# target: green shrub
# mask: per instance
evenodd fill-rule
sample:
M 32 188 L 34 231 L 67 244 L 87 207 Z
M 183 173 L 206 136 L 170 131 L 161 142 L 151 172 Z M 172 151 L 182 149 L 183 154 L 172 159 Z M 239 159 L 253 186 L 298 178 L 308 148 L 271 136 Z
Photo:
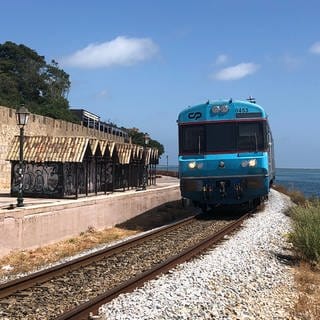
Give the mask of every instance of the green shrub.
M 317 262 L 320 262 L 320 199 L 313 199 L 306 202 L 302 205 L 295 206 L 290 209 L 290 215 L 293 220 L 293 230 L 290 235 L 290 239 L 298 252 L 305 259 Z

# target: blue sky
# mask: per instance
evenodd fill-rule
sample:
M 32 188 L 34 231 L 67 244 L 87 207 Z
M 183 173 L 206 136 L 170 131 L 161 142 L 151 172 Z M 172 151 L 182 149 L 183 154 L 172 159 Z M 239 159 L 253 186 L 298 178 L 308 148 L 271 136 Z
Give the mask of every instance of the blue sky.
M 1 11 L 0 30 L 0 43 L 10 41 L 30 47 L 49 61 L 54 58 L 70 76 L 72 85 L 68 98 L 71 106 L 84 108 L 99 115 L 102 120 L 110 120 L 121 126 L 139 128 L 164 145 L 166 150 L 161 162 L 165 163 L 167 154 L 170 164 L 177 164 L 177 129 L 176 120 L 179 112 L 187 106 L 221 98 L 246 99 L 250 94 L 266 109 L 274 135 L 277 167 L 306 168 L 320 168 L 320 106 L 319 102 L 320 84 L 320 23 L 319 19 L 320 5 L 319 1 L 212 1 L 193 0 L 107 1 L 56 0 L 52 2 L 36 0 L 0 0 Z

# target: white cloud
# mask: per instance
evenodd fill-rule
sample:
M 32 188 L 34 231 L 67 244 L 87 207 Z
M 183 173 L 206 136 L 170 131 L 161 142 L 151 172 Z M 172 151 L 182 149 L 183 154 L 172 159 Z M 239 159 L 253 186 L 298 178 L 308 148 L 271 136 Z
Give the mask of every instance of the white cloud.
M 214 78 L 220 80 L 237 80 L 247 76 L 254 73 L 258 70 L 260 66 L 256 64 L 252 63 L 240 63 L 240 64 L 230 67 L 224 68 L 214 75 Z
M 116 65 L 125 66 L 129 66 L 149 59 L 158 52 L 158 47 L 150 38 L 131 38 L 120 36 L 111 41 L 98 44 L 91 44 L 84 48 L 75 52 L 75 53 L 62 59 L 62 64 L 65 65 L 84 68 L 89 68 L 110 67 Z
M 312 53 L 316 54 L 320 54 L 320 42 L 316 42 L 310 47 L 309 51 Z
M 298 68 L 301 65 L 302 61 L 301 59 L 294 57 L 288 54 L 287 54 L 283 56 L 283 61 L 288 70 L 294 70 Z
M 224 54 L 220 54 L 216 59 L 215 63 L 216 65 L 220 65 L 225 64 L 228 60 L 228 56 Z
M 104 98 L 109 97 L 109 92 L 105 89 L 102 90 L 96 94 L 96 97 L 99 98 Z

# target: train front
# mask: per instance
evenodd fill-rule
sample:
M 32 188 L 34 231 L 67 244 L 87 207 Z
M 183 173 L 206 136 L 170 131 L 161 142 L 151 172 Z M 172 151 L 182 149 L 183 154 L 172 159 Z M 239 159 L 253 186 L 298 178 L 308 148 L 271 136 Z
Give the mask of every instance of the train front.
M 258 201 L 268 194 L 270 185 L 272 183 L 274 166 L 272 150 L 272 138 L 264 109 L 253 102 L 243 101 L 221 100 L 207 103 L 188 108 L 181 112 L 178 119 L 179 133 L 179 169 L 181 193 L 182 197 L 190 199 L 197 205 L 201 207 L 244 203 Z

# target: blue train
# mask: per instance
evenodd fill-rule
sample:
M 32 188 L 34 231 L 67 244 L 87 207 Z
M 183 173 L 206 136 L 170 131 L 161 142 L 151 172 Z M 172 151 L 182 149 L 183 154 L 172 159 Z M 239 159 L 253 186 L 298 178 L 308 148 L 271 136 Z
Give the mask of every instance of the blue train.
M 179 129 L 179 170 L 181 194 L 183 198 L 191 199 L 194 204 L 205 210 L 221 205 L 236 205 L 245 204 L 256 205 L 268 196 L 269 190 L 275 179 L 275 166 L 273 140 L 266 113 L 262 107 L 257 104 L 253 98 L 243 101 L 223 100 L 213 101 L 187 108 L 180 113 L 177 121 Z

